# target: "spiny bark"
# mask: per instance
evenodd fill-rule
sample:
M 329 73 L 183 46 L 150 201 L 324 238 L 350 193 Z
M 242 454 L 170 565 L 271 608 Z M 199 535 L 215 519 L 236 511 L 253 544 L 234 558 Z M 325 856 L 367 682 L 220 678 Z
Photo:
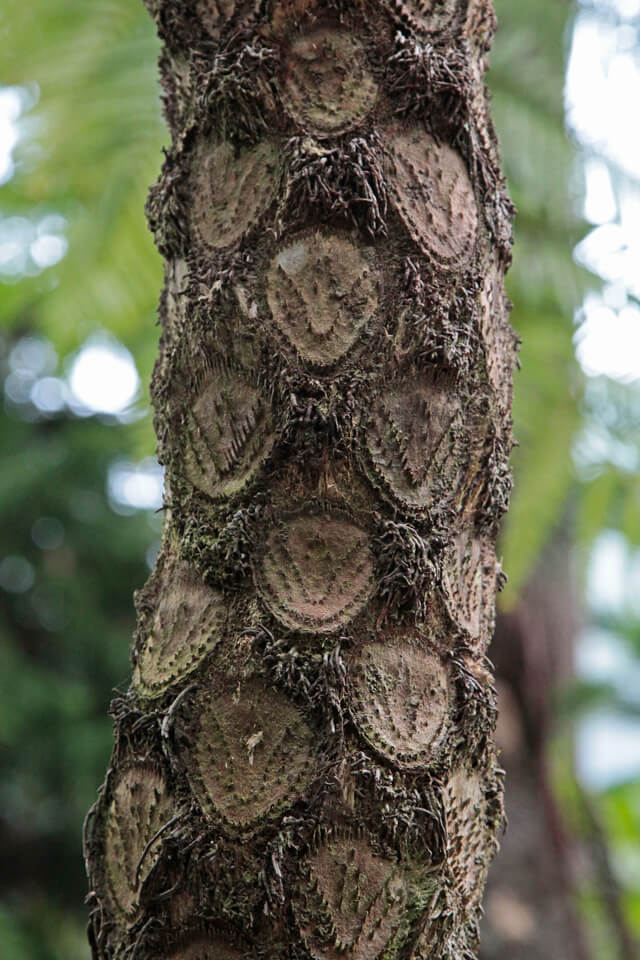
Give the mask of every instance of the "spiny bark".
M 148 205 L 149 220 L 166 260 L 160 351 L 152 386 L 160 458 L 166 468 L 165 538 L 156 568 L 138 596 L 132 689 L 114 702 L 115 748 L 107 779 L 87 822 L 85 845 L 91 888 L 90 937 L 95 957 L 361 959 L 473 958 L 483 884 L 502 821 L 501 776 L 493 745 L 495 700 L 487 647 L 492 631 L 495 591 L 502 577 L 493 546 L 509 490 L 511 376 L 517 349 L 502 285 L 511 242 L 511 207 L 504 189 L 482 76 L 495 23 L 488 0 L 242 2 L 238 0 L 148 1 L 164 42 L 161 65 L 172 144 Z

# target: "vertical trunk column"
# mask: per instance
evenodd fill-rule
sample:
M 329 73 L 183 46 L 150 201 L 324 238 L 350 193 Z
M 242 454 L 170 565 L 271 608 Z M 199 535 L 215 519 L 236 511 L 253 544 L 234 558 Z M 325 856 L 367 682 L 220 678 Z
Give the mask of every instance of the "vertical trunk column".
M 166 262 L 160 350 L 152 385 L 159 454 L 167 475 L 165 537 L 156 568 L 136 599 L 138 615 L 131 690 L 114 702 L 115 748 L 105 784 L 87 822 L 85 846 L 92 889 L 90 935 L 95 957 L 247 958 L 455 958 L 475 956 L 482 889 L 502 821 L 501 776 L 493 747 L 494 689 L 486 650 L 493 628 L 495 591 L 502 577 L 493 546 L 509 492 L 511 377 L 517 349 L 502 285 L 509 256 L 511 207 L 504 189 L 482 76 L 495 22 L 488 2 L 255 2 L 148 0 L 164 43 L 161 66 L 172 143 L 148 204 L 148 218 Z

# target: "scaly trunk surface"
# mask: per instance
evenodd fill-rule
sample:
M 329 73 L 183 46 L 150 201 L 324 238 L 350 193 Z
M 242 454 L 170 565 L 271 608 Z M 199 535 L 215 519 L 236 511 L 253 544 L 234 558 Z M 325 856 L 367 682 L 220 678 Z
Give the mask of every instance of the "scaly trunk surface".
M 483 884 L 502 821 L 501 778 L 493 744 L 495 700 L 487 649 L 501 575 L 493 544 L 509 490 L 511 377 L 517 349 L 502 285 L 511 243 L 511 206 L 504 190 L 483 79 L 495 18 L 487 0 L 243 2 L 239 0 L 148 0 L 164 43 L 161 65 L 172 144 L 148 205 L 149 219 L 166 262 L 160 354 L 152 384 L 160 458 L 166 468 L 165 529 L 157 566 L 138 597 L 131 691 L 114 702 L 115 746 L 109 773 L 85 828 L 93 956 L 191 960 L 340 960 L 473 958 Z

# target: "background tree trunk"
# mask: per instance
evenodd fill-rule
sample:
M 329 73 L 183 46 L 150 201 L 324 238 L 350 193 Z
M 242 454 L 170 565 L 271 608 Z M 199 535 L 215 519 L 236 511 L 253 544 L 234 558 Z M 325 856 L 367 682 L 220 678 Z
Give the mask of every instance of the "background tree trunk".
M 115 748 L 105 784 L 86 822 L 85 847 L 91 890 L 90 938 L 95 956 L 201 958 L 474 957 L 481 895 L 502 819 L 501 776 L 493 745 L 495 701 L 487 649 L 500 574 L 493 543 L 509 490 L 511 376 L 516 348 L 502 286 L 511 240 L 511 210 L 499 168 L 482 75 L 495 21 L 485 0 L 404 3 L 210 0 L 188 3 L 149 1 L 165 45 L 161 66 L 172 144 L 148 205 L 149 219 L 166 262 L 160 355 L 152 383 L 160 457 L 166 468 L 166 522 L 158 565 L 136 600 L 138 615 L 132 690 L 114 702 Z
M 496 740 L 506 773 L 505 807 L 509 826 L 500 842 L 500 851 L 489 876 L 484 903 L 481 960 L 540 960 L 560 955 L 567 960 L 590 960 L 599 953 L 591 922 L 587 922 L 589 906 L 579 909 L 578 892 L 595 887 L 601 896 L 606 927 L 606 955 L 614 960 L 637 960 L 638 950 L 624 915 L 621 892 L 590 792 L 575 779 L 571 796 L 560 801 L 553 771 L 552 740 L 558 733 L 558 695 L 565 691 L 573 675 L 574 650 L 579 626 L 579 604 L 571 569 L 572 545 L 566 522 L 558 527 L 512 611 L 498 615 L 490 654 L 495 665 L 499 708 Z
M 522 591 L 513 612 L 499 614 L 490 654 L 496 670 L 500 712 L 496 738 L 506 772 L 505 807 L 509 824 L 486 888 L 481 957 L 487 960 L 535 960 L 558 956 L 571 960 L 588 960 L 592 956 L 576 905 L 576 866 L 587 867 L 586 855 L 566 825 L 551 781 L 550 741 L 553 733 L 555 699 L 572 677 L 574 644 L 578 625 L 577 602 L 570 569 L 570 541 L 561 529 L 545 550 L 536 571 Z

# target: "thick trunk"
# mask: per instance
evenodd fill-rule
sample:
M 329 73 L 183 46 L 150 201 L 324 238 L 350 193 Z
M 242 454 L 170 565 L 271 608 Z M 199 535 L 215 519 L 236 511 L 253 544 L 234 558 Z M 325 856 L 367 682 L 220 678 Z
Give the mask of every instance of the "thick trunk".
M 162 66 L 172 146 L 149 203 L 149 218 L 166 261 L 161 348 L 152 386 L 160 456 L 167 470 L 164 542 L 156 568 L 139 596 L 132 690 L 113 704 L 117 735 L 111 767 L 86 827 L 86 853 L 92 889 L 90 935 L 95 957 L 201 958 L 473 958 L 482 888 L 502 820 L 501 777 L 493 748 L 494 692 L 486 654 L 500 574 L 493 542 L 509 491 L 510 395 L 516 341 L 508 323 L 502 276 L 509 257 L 511 208 L 504 191 L 482 78 L 495 20 L 486 0 L 402 2 L 148 0 L 165 43 Z

